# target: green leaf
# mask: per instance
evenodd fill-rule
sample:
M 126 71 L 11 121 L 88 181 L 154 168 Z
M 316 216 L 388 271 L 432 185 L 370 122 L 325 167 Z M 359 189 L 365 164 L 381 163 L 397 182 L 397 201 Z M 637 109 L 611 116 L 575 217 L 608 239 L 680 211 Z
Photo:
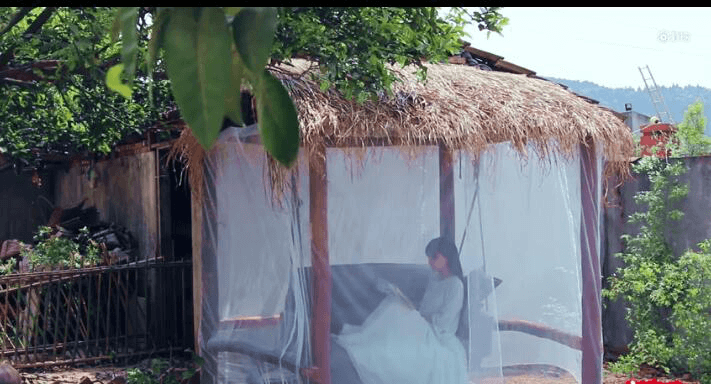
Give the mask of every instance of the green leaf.
M 118 93 L 125 98 L 129 100 L 131 99 L 132 91 L 131 87 L 126 84 L 122 82 L 121 77 L 124 67 L 124 63 L 120 63 L 111 67 L 107 72 L 106 79 L 106 83 L 109 88 L 110 89 Z
M 156 61 L 157 61 L 158 51 L 163 44 L 163 34 L 168 18 L 169 12 L 164 8 L 158 8 L 157 15 L 151 31 L 150 39 L 148 43 L 148 53 L 146 57 L 147 70 L 149 78 L 148 85 L 148 91 L 149 105 L 153 110 L 154 106 L 154 100 L 153 89 L 154 85 L 153 80 L 153 71 Z
M 121 26 L 122 41 L 121 56 L 122 61 L 125 65 L 125 69 L 124 74 L 129 83 L 132 83 L 135 71 L 138 48 L 137 25 L 138 7 L 121 7 L 118 12 L 118 16 Z
M 238 55 L 234 51 L 232 58 L 230 81 L 230 86 L 227 91 L 225 99 L 225 104 L 226 116 L 230 118 L 234 123 L 241 124 L 243 123 L 241 109 L 241 86 L 243 75 L 243 66 Z
M 204 365 L 205 361 L 206 360 L 202 357 L 198 355 L 194 355 L 193 358 L 194 363 L 200 367 L 201 367 Z
M 203 147 L 208 150 L 219 134 L 225 114 L 225 97 L 230 84 L 231 42 L 223 11 L 219 8 L 206 8 L 201 12 L 199 22 L 194 19 L 194 10 L 187 8 L 178 8 L 171 12 L 165 36 L 165 59 L 174 97 L 184 118 Z
M 227 16 L 231 16 L 233 17 L 237 15 L 242 9 L 244 7 L 226 7 L 225 6 L 224 11 Z
M 111 31 L 110 36 L 111 34 L 111 40 L 115 42 L 116 41 L 118 40 L 119 35 L 121 31 L 121 13 L 120 9 L 117 11 L 112 24 Z
M 275 8 L 243 8 L 235 17 L 232 23 L 234 40 L 238 51 L 246 67 L 251 71 L 256 74 L 260 73 L 261 69 L 265 66 L 271 53 L 275 32 L 277 20 L 277 13 Z
M 283 165 L 290 166 L 297 157 L 299 145 L 299 125 L 297 111 L 287 91 L 278 79 L 272 76 L 268 71 L 264 70 L 260 80 L 261 87 L 257 93 L 258 119 L 262 140 L 268 153 Z
M 162 46 L 163 40 L 163 33 L 168 17 L 169 12 L 165 9 L 159 9 L 151 31 L 150 40 L 148 46 L 147 65 L 149 74 L 153 72 L 152 71 L 157 59 L 158 49 Z

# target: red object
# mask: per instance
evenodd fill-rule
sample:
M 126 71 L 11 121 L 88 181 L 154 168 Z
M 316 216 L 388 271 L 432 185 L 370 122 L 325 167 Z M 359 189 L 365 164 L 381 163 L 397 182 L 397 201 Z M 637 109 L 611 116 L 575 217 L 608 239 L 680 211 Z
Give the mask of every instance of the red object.
M 640 139 L 640 144 L 642 147 L 642 156 L 651 156 L 653 147 L 657 146 L 658 150 L 655 155 L 659 157 L 666 157 L 670 155 L 669 151 L 666 147 L 666 145 L 676 131 L 676 128 L 670 124 L 666 123 L 659 123 L 657 124 L 651 124 L 641 129 L 642 135 Z
M 677 380 L 669 382 L 663 382 L 653 378 L 654 379 L 645 380 L 641 380 L 631 379 L 626 381 L 625 383 L 628 384 L 683 384 L 681 381 Z

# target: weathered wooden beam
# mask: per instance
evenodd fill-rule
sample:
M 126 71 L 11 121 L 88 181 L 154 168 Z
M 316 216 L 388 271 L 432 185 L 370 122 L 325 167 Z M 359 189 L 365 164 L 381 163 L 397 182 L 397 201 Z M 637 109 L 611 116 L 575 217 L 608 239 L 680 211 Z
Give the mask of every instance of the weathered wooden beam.
M 582 383 L 598 384 L 602 382 L 602 361 L 603 353 L 601 315 L 601 269 L 597 243 L 598 233 L 598 219 L 599 213 L 597 163 L 595 145 L 592 139 L 587 139 L 587 145 L 580 145 L 580 164 L 581 204 L 582 204 L 580 234 L 581 248 L 582 296 Z
M 453 164 L 453 154 L 451 150 L 440 145 L 439 150 L 439 170 L 440 168 L 439 178 L 440 218 L 440 236 L 448 238 L 454 242 L 455 218 L 454 189 Z
M 311 332 L 315 366 L 302 371 L 303 375 L 321 384 L 331 384 L 330 359 L 331 286 L 332 281 L 328 247 L 328 219 L 327 172 L 326 149 L 323 145 L 319 150 L 313 152 L 309 159 L 310 230 L 311 238 L 313 280 L 313 298 Z
M 195 353 L 200 356 L 201 350 L 199 334 L 201 328 L 202 312 L 202 227 L 203 223 L 202 210 L 202 202 L 198 200 L 195 193 L 191 193 L 191 212 L 192 252 L 192 279 L 193 283 L 192 287 L 193 295 L 193 320 Z

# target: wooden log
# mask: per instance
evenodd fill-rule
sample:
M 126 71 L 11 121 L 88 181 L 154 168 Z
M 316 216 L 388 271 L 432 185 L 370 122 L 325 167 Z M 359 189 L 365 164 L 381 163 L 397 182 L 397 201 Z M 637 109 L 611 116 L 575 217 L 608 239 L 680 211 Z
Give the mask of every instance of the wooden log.
M 5 261 L 11 257 L 18 257 L 22 250 L 23 246 L 21 242 L 17 240 L 5 240 L 0 247 L 0 261 Z
M 577 350 L 582 350 L 582 337 L 571 334 L 551 327 L 544 324 L 536 323 L 524 320 L 517 320 L 499 320 L 499 324 L 498 326 L 500 331 L 514 331 L 526 333 L 534 336 L 551 340 Z

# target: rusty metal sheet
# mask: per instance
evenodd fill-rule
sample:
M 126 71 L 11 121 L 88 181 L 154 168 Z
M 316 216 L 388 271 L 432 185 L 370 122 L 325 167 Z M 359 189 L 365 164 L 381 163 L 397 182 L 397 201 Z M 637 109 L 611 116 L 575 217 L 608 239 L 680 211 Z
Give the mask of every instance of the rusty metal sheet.
M 502 59 L 495 63 L 495 68 L 518 74 L 532 75 L 536 75 L 536 72 L 509 62 Z

